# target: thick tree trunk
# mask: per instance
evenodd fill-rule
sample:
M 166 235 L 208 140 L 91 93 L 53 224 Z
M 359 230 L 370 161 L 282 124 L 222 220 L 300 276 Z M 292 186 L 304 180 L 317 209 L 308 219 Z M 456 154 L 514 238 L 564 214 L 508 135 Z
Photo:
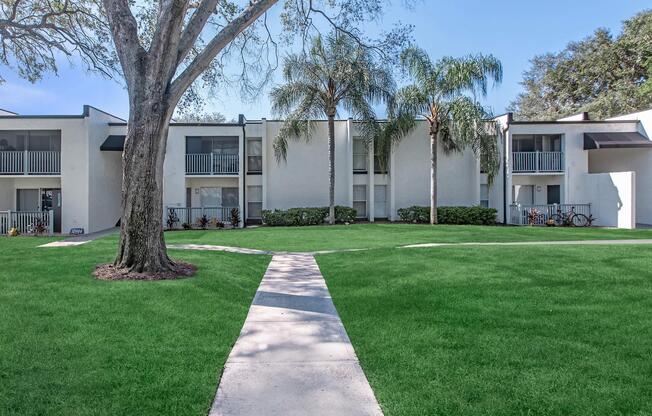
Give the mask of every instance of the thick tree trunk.
M 174 270 L 175 264 L 168 258 L 163 235 L 163 208 L 162 204 L 163 184 L 163 166 L 171 111 L 163 96 L 156 98 L 144 86 L 141 94 L 134 94 L 136 98 L 130 100 L 130 113 L 123 157 L 122 210 L 120 239 L 117 257 L 113 265 L 122 269 L 140 273 L 155 273 Z
M 431 185 L 430 216 L 430 224 L 438 224 L 437 209 L 437 166 L 438 134 L 438 127 L 431 127 L 430 135 L 431 147 Z
M 335 224 L 335 149 L 334 126 L 334 114 L 328 114 L 328 146 L 329 168 L 329 224 Z

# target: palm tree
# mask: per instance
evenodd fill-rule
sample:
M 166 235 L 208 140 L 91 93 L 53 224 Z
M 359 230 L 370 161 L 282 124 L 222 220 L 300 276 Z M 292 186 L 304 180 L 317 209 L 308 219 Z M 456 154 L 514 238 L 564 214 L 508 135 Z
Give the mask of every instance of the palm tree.
M 401 53 L 401 65 L 412 78 L 414 83 L 399 90 L 397 94 L 397 116 L 387 124 L 391 132 L 389 140 L 397 141 L 404 137 L 409 129 L 415 127 L 408 124 L 409 115 L 423 117 L 428 121 L 431 147 L 431 191 L 430 224 L 437 224 L 437 152 L 440 141 L 445 152 L 460 151 L 471 146 L 476 154 L 480 153 L 481 162 L 488 174 L 490 184 L 499 167 L 494 126 L 486 120 L 491 116 L 477 100 L 478 96 L 486 97 L 489 81 L 499 84 L 502 80 L 502 66 L 499 60 L 491 55 L 471 55 L 460 58 L 445 57 L 433 63 L 423 50 L 416 48 L 410 48 Z M 396 125 L 404 126 L 397 129 Z
M 276 87 L 271 92 L 272 112 L 286 118 L 273 144 L 277 161 L 286 160 L 289 139 L 309 138 L 314 126 L 314 120 L 325 116 L 328 121 L 329 193 L 329 222 L 334 225 L 335 219 L 335 155 L 334 122 L 338 108 L 342 107 L 353 118 L 361 121 L 363 125 L 375 125 L 375 114 L 373 106 L 391 100 L 394 90 L 394 82 L 390 71 L 380 64 L 371 51 L 350 37 L 340 32 L 335 32 L 323 38 L 319 35 L 313 39 L 310 49 L 306 53 L 289 55 L 284 60 L 283 70 L 284 84 Z M 374 130 L 361 128 L 362 135 Z M 363 137 L 366 141 L 371 138 Z

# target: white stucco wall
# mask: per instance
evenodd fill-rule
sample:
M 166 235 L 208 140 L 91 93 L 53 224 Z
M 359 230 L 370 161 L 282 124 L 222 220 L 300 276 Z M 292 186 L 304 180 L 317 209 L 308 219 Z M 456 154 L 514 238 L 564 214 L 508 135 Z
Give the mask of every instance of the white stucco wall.
M 430 206 L 430 141 L 426 122 L 423 122 L 410 136 L 403 139 L 395 150 L 394 163 L 392 167 L 392 172 L 395 177 L 394 184 L 395 210 L 413 205 Z M 480 177 L 478 159 L 470 149 L 460 153 L 446 154 L 440 145 L 438 149 L 438 188 L 437 193 L 439 206 L 445 206 L 462 205 L 467 206 L 479 204 L 480 188 Z
M 110 133 L 109 123 L 123 121 L 115 117 L 90 107 L 89 116 L 86 120 L 88 131 L 89 189 L 89 221 L 87 232 L 94 232 L 114 227 L 118 221 L 121 215 L 122 158 L 121 152 L 115 151 L 101 151 L 100 147 Z
M 602 226 L 624 228 L 635 228 L 636 222 L 636 204 L 635 200 L 636 174 L 632 172 L 617 172 L 613 173 L 585 174 L 578 179 L 582 182 L 581 190 L 577 197 L 579 203 L 592 202 L 592 213 L 596 219 L 595 225 Z
M 264 173 L 266 186 L 266 209 L 284 209 L 303 206 L 310 207 L 327 206 L 329 201 L 328 150 L 327 125 L 325 121 L 316 122 L 315 130 L 310 140 L 291 140 L 288 147 L 287 162 L 283 161 L 277 162 L 274 156 L 273 142 L 281 126 L 281 122 L 267 121 L 266 126 L 266 135 L 268 139 L 264 145 L 264 150 L 267 156 L 267 165 Z M 348 171 L 352 169 L 349 163 L 346 125 L 346 121 L 336 121 L 335 126 L 335 164 L 336 168 L 335 183 L 335 204 L 340 205 L 349 205 L 349 189 L 350 185 Z
M 632 171 L 636 172 L 636 202 L 637 222 L 645 224 L 652 224 L 652 149 L 648 148 L 640 149 L 601 149 L 589 151 L 589 173 L 596 173 L 623 172 Z

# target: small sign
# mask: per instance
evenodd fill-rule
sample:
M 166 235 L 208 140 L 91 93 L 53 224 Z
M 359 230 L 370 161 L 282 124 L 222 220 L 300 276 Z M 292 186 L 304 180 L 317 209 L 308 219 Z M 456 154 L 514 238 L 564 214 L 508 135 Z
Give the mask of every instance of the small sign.
M 71 228 L 70 233 L 70 235 L 83 235 L 84 233 L 84 228 Z

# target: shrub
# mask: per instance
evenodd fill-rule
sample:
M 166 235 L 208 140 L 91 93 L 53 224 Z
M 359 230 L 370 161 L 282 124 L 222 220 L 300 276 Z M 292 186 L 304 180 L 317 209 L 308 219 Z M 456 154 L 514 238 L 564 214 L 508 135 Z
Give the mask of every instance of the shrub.
M 185 230 L 190 230 L 192 227 L 192 225 L 186 222 L 182 223 L 182 228 Z
M 416 223 L 428 223 L 430 220 L 430 208 L 421 206 L 411 206 L 411 207 L 399 209 L 397 212 L 401 221 L 405 222 Z
M 230 212 L 230 220 L 231 224 L 235 229 L 239 226 L 241 218 L 240 217 L 239 209 L 237 208 L 232 208 Z
M 492 208 L 487 208 L 479 206 L 466 207 L 462 206 L 454 206 L 450 207 L 438 207 L 437 211 L 439 224 L 450 224 L 491 225 L 495 224 L 497 211 Z M 413 207 L 403 208 L 398 210 L 398 214 L 401 220 L 405 222 L 422 223 L 428 223 L 430 219 L 430 208 L 421 206 L 411 206 Z
M 355 209 L 350 207 L 344 206 L 335 206 L 335 216 L 336 222 L 345 223 L 349 223 L 354 222 L 357 216 L 357 213 Z
M 205 230 L 207 227 L 210 221 L 208 217 L 205 215 L 203 215 L 197 219 L 197 223 L 201 229 Z
M 329 212 L 329 207 L 309 207 L 307 208 L 292 208 L 285 210 L 264 210 L 262 214 L 263 223 L 270 226 L 301 226 L 318 225 L 322 224 L 327 220 Z M 335 206 L 335 212 L 336 222 L 353 222 L 356 217 L 356 212 L 354 208 L 343 206 Z
M 33 231 L 34 235 L 40 236 L 44 234 L 49 230 L 42 219 L 36 219 L 33 225 Z

